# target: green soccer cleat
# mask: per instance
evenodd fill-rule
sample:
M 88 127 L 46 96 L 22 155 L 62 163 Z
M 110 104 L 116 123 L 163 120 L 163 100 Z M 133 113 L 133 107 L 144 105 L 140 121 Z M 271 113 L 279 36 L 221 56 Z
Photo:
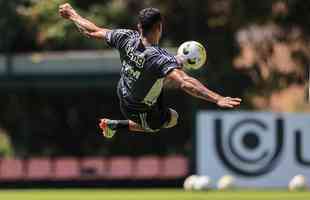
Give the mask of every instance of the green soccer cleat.
M 112 128 L 115 127 L 114 120 L 112 120 L 104 118 L 100 120 L 100 124 L 99 125 L 102 130 L 102 134 L 107 138 L 111 138 L 115 135 L 116 131 L 116 130 Z

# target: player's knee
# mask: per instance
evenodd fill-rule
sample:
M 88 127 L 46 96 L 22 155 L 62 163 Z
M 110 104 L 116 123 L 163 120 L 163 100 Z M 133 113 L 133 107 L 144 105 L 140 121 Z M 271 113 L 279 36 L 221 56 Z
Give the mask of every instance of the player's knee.
M 148 123 L 146 122 L 141 124 L 141 128 L 145 131 L 143 132 L 151 133 L 155 133 L 160 131 L 161 129 L 166 128 L 171 128 L 177 125 L 178 121 L 178 117 L 179 117 L 178 113 L 174 110 L 170 108 L 169 107 L 169 112 L 170 118 L 169 116 L 169 121 L 167 121 L 163 124 L 161 124 L 156 121 Z
M 167 124 L 165 124 L 164 128 L 171 128 L 177 125 L 178 121 L 178 117 L 179 117 L 178 113 L 174 110 L 170 108 L 169 111 L 170 109 L 170 117 L 171 115 L 170 120 Z
M 171 118 L 170 123 L 171 127 L 173 127 L 177 125 L 179 116 L 177 112 L 175 110 L 171 109 Z

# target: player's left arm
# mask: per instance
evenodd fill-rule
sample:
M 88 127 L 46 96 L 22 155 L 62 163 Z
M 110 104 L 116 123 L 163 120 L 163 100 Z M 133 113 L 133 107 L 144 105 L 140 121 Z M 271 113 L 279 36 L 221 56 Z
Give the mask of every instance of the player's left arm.
M 72 21 L 82 34 L 83 34 L 88 37 L 99 39 L 105 39 L 106 37 L 107 32 L 111 31 L 110 30 L 110 29 L 99 27 L 90 21 L 86 19 L 81 16 L 74 10 L 70 4 L 66 3 L 59 6 L 59 13 L 62 17 L 71 21 Z
M 225 108 L 233 108 L 240 105 L 241 101 L 241 98 L 224 97 L 213 91 L 209 89 L 196 79 L 188 75 L 181 69 L 174 69 L 165 77 L 168 79 L 176 83 L 179 87 L 181 89 L 192 96 L 208 101 L 215 103 L 219 106 Z

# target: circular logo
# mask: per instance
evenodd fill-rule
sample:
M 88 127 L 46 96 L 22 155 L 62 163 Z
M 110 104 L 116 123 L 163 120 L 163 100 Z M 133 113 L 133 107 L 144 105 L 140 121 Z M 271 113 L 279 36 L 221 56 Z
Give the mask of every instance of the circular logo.
M 275 120 L 273 127 L 270 126 L 270 123 L 266 123 L 264 120 L 254 119 L 243 119 L 235 121 L 223 127 L 223 123 L 221 119 L 215 119 L 215 140 L 217 153 L 225 165 L 227 167 L 232 171 L 240 175 L 247 176 L 259 176 L 267 173 L 275 167 L 280 156 L 283 144 L 283 122 L 281 119 Z

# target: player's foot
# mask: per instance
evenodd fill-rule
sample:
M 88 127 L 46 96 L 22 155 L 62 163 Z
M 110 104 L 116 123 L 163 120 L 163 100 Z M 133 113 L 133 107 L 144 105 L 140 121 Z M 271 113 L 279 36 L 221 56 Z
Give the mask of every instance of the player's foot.
M 111 138 L 115 135 L 116 131 L 114 128 L 115 127 L 114 120 L 112 120 L 104 118 L 100 120 L 100 124 L 99 125 L 102 130 L 102 134 L 107 138 Z

